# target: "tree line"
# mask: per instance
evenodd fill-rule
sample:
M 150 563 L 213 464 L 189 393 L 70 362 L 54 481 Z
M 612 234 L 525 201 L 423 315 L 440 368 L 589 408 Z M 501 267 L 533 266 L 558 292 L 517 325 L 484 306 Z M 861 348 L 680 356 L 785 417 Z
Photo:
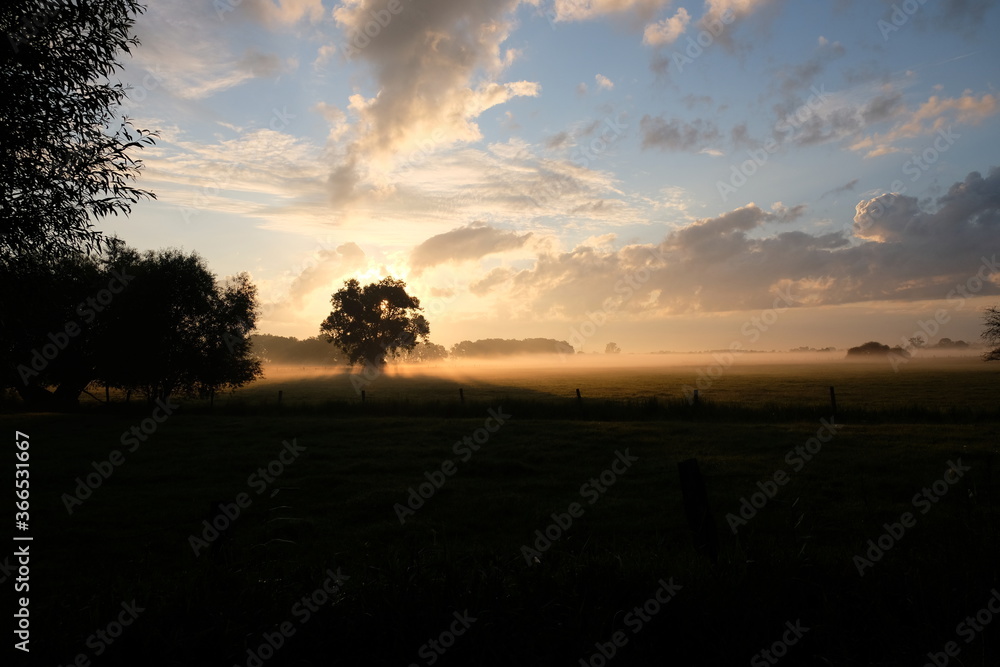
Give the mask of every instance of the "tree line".
M 99 255 L 77 253 L 50 258 L 23 254 L 16 268 L 0 267 L 0 279 L 5 287 L 4 325 L 0 330 L 0 346 L 4 360 L 1 370 L 3 387 L 15 390 L 27 404 L 67 408 L 77 403 L 81 395 L 93 385 L 141 395 L 150 402 L 179 394 L 211 397 L 219 390 L 241 386 L 262 375 L 261 362 L 252 355 L 249 337 L 258 317 L 257 291 L 246 272 L 219 282 L 201 257 L 172 249 L 142 252 L 115 243 Z

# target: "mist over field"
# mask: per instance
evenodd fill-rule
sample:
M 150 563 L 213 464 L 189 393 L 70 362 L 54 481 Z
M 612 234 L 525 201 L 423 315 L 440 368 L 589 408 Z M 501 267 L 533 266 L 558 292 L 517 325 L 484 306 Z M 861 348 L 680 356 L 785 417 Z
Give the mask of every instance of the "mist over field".
M 918 355 L 893 361 L 884 356 L 856 359 L 846 358 L 843 350 L 829 352 L 640 354 L 632 355 L 536 355 L 499 359 L 451 359 L 435 363 L 389 364 L 381 370 L 372 367 L 265 365 L 263 379 L 216 399 L 220 404 L 273 405 L 280 390 L 285 405 L 317 405 L 327 401 L 358 402 L 363 389 L 368 401 L 400 400 L 457 403 L 461 399 L 477 402 L 528 401 L 575 402 L 577 389 L 586 401 L 629 401 L 655 398 L 661 401 L 689 401 L 697 388 L 700 400 L 718 404 L 759 405 L 771 404 L 828 406 L 830 386 L 835 386 L 841 407 L 905 406 L 920 405 L 929 410 L 968 406 L 992 410 L 995 383 L 1000 381 L 1000 368 L 983 363 L 976 351 Z

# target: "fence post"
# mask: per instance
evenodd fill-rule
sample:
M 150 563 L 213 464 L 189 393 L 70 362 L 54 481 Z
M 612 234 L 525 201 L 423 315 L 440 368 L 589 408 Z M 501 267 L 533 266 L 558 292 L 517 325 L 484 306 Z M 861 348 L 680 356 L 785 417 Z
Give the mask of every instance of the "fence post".
M 693 390 L 693 405 L 698 407 L 699 403 L 699 391 L 700 390 L 697 389 Z
M 575 391 L 578 404 L 582 404 L 582 398 L 581 393 L 579 388 L 578 387 Z
M 463 388 L 460 387 L 459 391 L 460 402 L 463 406 L 465 402 L 464 399 L 464 393 Z
M 364 404 L 366 399 L 366 394 L 365 390 L 361 390 L 361 400 L 362 404 Z
M 692 458 L 678 463 L 678 470 L 680 478 L 684 509 L 688 524 L 692 532 L 696 548 L 707 555 L 713 563 L 717 562 L 718 554 L 718 537 L 714 520 L 709 509 L 707 491 L 704 479 L 701 474 L 697 459 Z

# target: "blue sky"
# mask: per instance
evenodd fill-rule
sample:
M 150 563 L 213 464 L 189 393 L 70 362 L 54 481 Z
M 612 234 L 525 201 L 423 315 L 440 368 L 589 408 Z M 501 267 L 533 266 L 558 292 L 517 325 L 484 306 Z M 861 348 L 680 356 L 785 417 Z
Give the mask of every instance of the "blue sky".
M 121 76 L 135 88 L 126 112 L 140 127 L 160 130 L 158 145 L 145 151 L 142 183 L 159 197 L 135 206 L 132 217 L 100 223 L 136 247 L 197 250 L 220 277 L 247 270 L 261 290 L 263 332 L 304 337 L 317 333 L 332 294 L 347 278 L 403 277 L 428 309 L 433 341 L 448 345 L 466 338 L 542 336 L 568 340 L 588 352 L 615 340 L 627 351 L 717 349 L 746 338 L 743 327 L 785 295 L 791 304 L 747 347 L 849 346 L 873 339 L 896 343 L 943 309 L 936 337 L 975 339 L 980 329 L 979 310 L 998 301 L 1000 275 L 989 261 L 1000 242 L 1000 164 L 997 99 L 1000 15 L 993 1 L 870 2 L 552 0 L 349 0 L 217 0 L 213 3 L 154 2 L 135 27 L 141 41 Z

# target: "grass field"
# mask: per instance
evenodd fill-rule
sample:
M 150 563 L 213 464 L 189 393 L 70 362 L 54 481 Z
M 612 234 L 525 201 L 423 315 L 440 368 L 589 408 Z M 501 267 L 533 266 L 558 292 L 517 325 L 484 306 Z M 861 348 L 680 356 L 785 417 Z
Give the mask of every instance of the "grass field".
M 3 425 L 31 435 L 33 664 L 69 665 L 81 653 L 95 665 L 523 665 L 772 664 L 759 652 L 772 649 L 782 665 L 922 665 L 953 641 L 960 654 L 949 664 L 992 665 L 1000 663 L 1000 617 L 978 631 L 963 622 L 984 609 L 1000 582 L 1000 456 L 997 368 L 972 360 L 914 360 L 897 373 L 867 365 L 732 365 L 704 391 L 700 408 L 689 406 L 679 388 L 696 380 L 700 365 L 666 368 L 447 369 L 432 375 L 384 375 L 367 386 L 364 406 L 344 373 L 310 373 L 303 379 L 287 368 L 231 396 L 183 404 L 130 452 L 120 438 L 151 414 L 145 405 L 84 408 L 74 415 L 4 414 Z M 697 548 L 685 518 L 677 463 L 698 459 L 719 544 L 716 561 Z M 87 498 L 67 511 L 65 498 L 117 448 L 124 458 Z M 143 609 L 119 637 L 99 636 L 133 599 Z M 820 430 L 829 412 L 828 385 L 836 385 L 841 427 Z M 756 513 L 732 532 L 729 522 L 758 491 Z M 423 483 L 427 498 L 400 523 L 400 509 Z M 235 519 L 220 519 L 219 501 L 231 509 L 242 493 L 246 502 Z M 225 526 L 214 540 L 203 522 L 215 519 Z M 809 629 L 788 646 L 788 624 Z M 655 600 L 666 583 L 674 588 L 668 603 Z M 887 549 L 865 554 L 881 538 Z M 961 477 L 944 473 L 960 461 Z M 487 422 L 490 410 L 510 417 Z M 538 530 L 555 539 L 536 543 Z
M 697 388 L 700 374 L 708 379 L 702 381 L 701 398 L 718 403 L 758 406 L 770 404 L 829 406 L 829 386 L 835 386 L 839 406 L 847 409 L 866 408 L 876 410 L 918 406 L 943 410 L 954 408 L 997 409 L 1000 405 L 995 389 L 1000 385 L 1000 366 L 984 363 L 976 357 L 917 358 L 899 366 L 898 372 L 885 360 L 867 362 L 817 361 L 802 363 L 760 363 L 752 356 L 736 357 L 725 367 L 710 355 L 685 357 L 683 364 L 673 363 L 669 355 L 637 355 L 633 361 L 628 355 L 619 363 L 591 363 L 587 360 L 535 364 L 491 362 L 457 365 L 442 364 L 421 372 L 391 369 L 369 381 L 360 373 L 354 383 L 343 368 L 271 367 L 263 380 L 218 400 L 221 405 L 264 405 L 276 403 L 278 390 L 282 390 L 284 406 L 317 405 L 325 402 L 358 401 L 358 388 L 366 388 L 367 399 L 384 400 L 458 401 L 458 387 L 462 387 L 467 399 L 493 402 L 505 400 L 558 401 L 574 397 L 577 388 L 585 398 L 621 400 L 653 397 L 666 401 L 685 398 L 684 387 Z

